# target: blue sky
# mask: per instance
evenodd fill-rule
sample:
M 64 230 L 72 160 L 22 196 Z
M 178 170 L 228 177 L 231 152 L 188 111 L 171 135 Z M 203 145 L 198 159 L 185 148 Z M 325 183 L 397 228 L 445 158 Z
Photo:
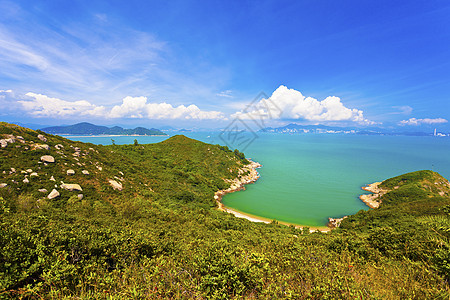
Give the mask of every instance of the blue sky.
M 158 126 L 167 125 L 190 127 L 224 127 L 236 117 L 244 118 L 264 114 L 263 102 L 267 101 L 279 109 L 280 113 L 267 120 L 272 126 L 290 123 L 392 127 L 399 126 L 406 129 L 431 128 L 450 130 L 450 2 L 446 1 L 112 1 L 0 1 L 0 121 L 45 124 L 70 124 L 79 121 L 90 121 L 97 124 Z M 245 109 L 261 91 L 268 97 L 255 107 Z

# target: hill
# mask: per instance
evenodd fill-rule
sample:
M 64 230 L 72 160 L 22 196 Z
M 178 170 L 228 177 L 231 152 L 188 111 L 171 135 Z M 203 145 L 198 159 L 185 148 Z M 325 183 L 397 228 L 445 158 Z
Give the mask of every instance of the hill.
M 59 126 L 42 128 L 41 130 L 47 133 L 54 134 L 66 134 L 89 135 L 168 135 L 163 132 L 159 130 L 154 128 L 148 129 L 142 127 L 138 127 L 134 129 L 125 129 L 121 127 L 117 126 L 110 128 L 104 126 L 100 126 L 85 122 L 66 126 Z
M 229 187 L 231 179 L 239 177 L 246 160 L 243 154 L 218 145 L 210 145 L 178 135 L 157 144 L 101 146 L 83 143 L 5 123 L 0 123 L 0 141 L 4 140 L 0 151 L 0 298 L 96 298 L 235 299 L 249 298 L 254 299 L 408 299 L 446 299 L 449 295 L 450 203 L 448 181 L 432 171 L 422 171 L 406 174 L 385 181 L 379 185 L 383 191 L 379 208 L 360 212 L 343 220 L 340 227 L 326 234 L 277 224 L 253 223 L 216 210 L 215 191 Z M 60 195 L 54 198 L 48 196 L 54 188 Z

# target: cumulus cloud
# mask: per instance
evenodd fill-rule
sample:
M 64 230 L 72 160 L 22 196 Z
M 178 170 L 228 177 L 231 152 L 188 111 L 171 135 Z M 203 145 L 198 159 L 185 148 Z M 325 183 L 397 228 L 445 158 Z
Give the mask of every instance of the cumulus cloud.
M 254 107 L 246 110 L 235 113 L 232 117 L 237 117 L 245 119 L 254 119 L 255 116 L 271 118 L 274 118 L 274 112 L 281 112 L 276 118 L 302 119 L 309 121 L 351 121 L 369 125 L 375 123 L 364 118 L 363 111 L 357 109 L 353 109 L 345 107 L 340 98 L 334 96 L 330 96 L 321 101 L 311 97 L 305 97 L 298 91 L 293 89 L 289 89 L 285 86 L 281 85 L 273 93 L 269 99 L 263 99 L 254 105 Z
M 197 120 L 212 119 L 225 119 L 223 113 L 218 111 L 203 111 L 195 105 L 191 105 L 187 106 L 181 105 L 175 107 L 170 104 L 164 102 L 158 103 L 147 102 L 147 97 L 132 97 L 128 96 L 123 99 L 122 104 L 113 107 L 109 115 L 112 118 L 130 117 L 135 118 L 142 118 L 144 117 L 152 119 L 193 119 Z
M 218 111 L 204 111 L 195 105 L 191 105 L 187 106 L 181 105 L 175 107 L 170 104 L 164 102 L 160 103 L 155 103 L 147 102 L 147 97 L 134 97 L 128 96 L 123 99 L 121 105 L 117 105 L 109 109 L 104 106 L 98 106 L 85 100 L 73 101 L 68 101 L 50 97 L 40 94 L 30 92 L 25 95 L 24 99 L 17 101 L 22 107 L 28 113 L 37 117 L 56 117 L 91 116 L 107 118 L 138 118 L 161 119 L 191 119 L 195 120 L 216 119 L 225 119 L 223 113 Z M 0 91 L 0 97 L 4 93 L 9 91 Z
M 415 126 L 425 124 L 431 125 L 432 124 L 440 124 L 447 123 L 448 121 L 448 120 L 441 118 L 433 118 L 435 119 L 427 118 L 419 119 L 413 118 L 411 118 L 407 120 L 403 120 L 399 122 L 399 125 L 405 126 L 406 125 L 413 125 Z
M 56 98 L 49 97 L 45 95 L 30 92 L 25 95 L 29 98 L 25 100 L 18 101 L 23 107 L 27 111 L 32 115 L 40 117 L 63 117 L 80 115 L 97 116 L 102 116 L 105 112 L 105 107 L 92 104 L 85 100 L 75 101 L 67 101 Z

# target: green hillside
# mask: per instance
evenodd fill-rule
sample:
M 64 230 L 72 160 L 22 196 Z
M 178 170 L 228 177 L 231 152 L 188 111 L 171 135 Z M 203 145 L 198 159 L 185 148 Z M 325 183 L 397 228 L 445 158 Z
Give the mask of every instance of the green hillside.
M 326 234 L 277 224 L 252 223 L 217 210 L 213 192 L 230 186 L 226 180 L 238 177 L 240 169 L 248 162 L 242 154 L 217 145 L 210 145 L 178 135 L 157 144 L 142 145 L 102 146 L 77 142 L 5 123 L 0 123 L 0 142 L 5 139 L 0 150 L 0 299 L 32 298 L 133 299 L 351 299 L 445 299 L 449 298 L 450 258 L 449 250 L 450 230 L 450 187 L 447 180 L 432 171 L 421 171 L 402 175 L 385 181 L 380 185 L 386 192 L 381 198 L 382 203 L 378 209 L 360 212 L 345 219 L 340 227 Z M 61 195 L 49 200 L 53 188 Z

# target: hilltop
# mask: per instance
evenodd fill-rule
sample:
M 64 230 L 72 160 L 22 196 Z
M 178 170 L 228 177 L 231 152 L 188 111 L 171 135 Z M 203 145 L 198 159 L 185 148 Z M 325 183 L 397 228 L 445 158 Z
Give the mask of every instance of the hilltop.
M 445 298 L 449 297 L 450 259 L 450 187 L 447 179 L 434 172 L 425 170 L 402 175 L 380 183 L 379 209 L 363 210 L 343 220 L 340 227 L 328 233 L 310 233 L 308 228 L 299 229 L 274 222 L 270 224 L 254 223 L 217 210 L 214 192 L 229 188 L 234 179 L 248 175 L 243 171 L 248 162 L 243 154 L 218 145 L 207 144 L 178 135 L 156 144 L 103 146 L 71 141 L 62 137 L 0 122 L 0 222 L 2 230 L 0 237 L 0 298 L 124 298 L 209 299 L 341 299 L 362 298 L 366 299 Z M 58 190 L 59 196 L 49 197 L 53 189 Z
M 153 128 L 149 129 L 141 127 L 133 128 L 135 129 L 125 129 L 119 126 L 115 126 L 110 128 L 105 126 L 100 126 L 85 122 L 66 126 L 58 126 L 42 128 L 41 130 L 47 133 L 54 134 L 66 134 L 89 135 L 167 135 L 167 134 L 157 129 Z

